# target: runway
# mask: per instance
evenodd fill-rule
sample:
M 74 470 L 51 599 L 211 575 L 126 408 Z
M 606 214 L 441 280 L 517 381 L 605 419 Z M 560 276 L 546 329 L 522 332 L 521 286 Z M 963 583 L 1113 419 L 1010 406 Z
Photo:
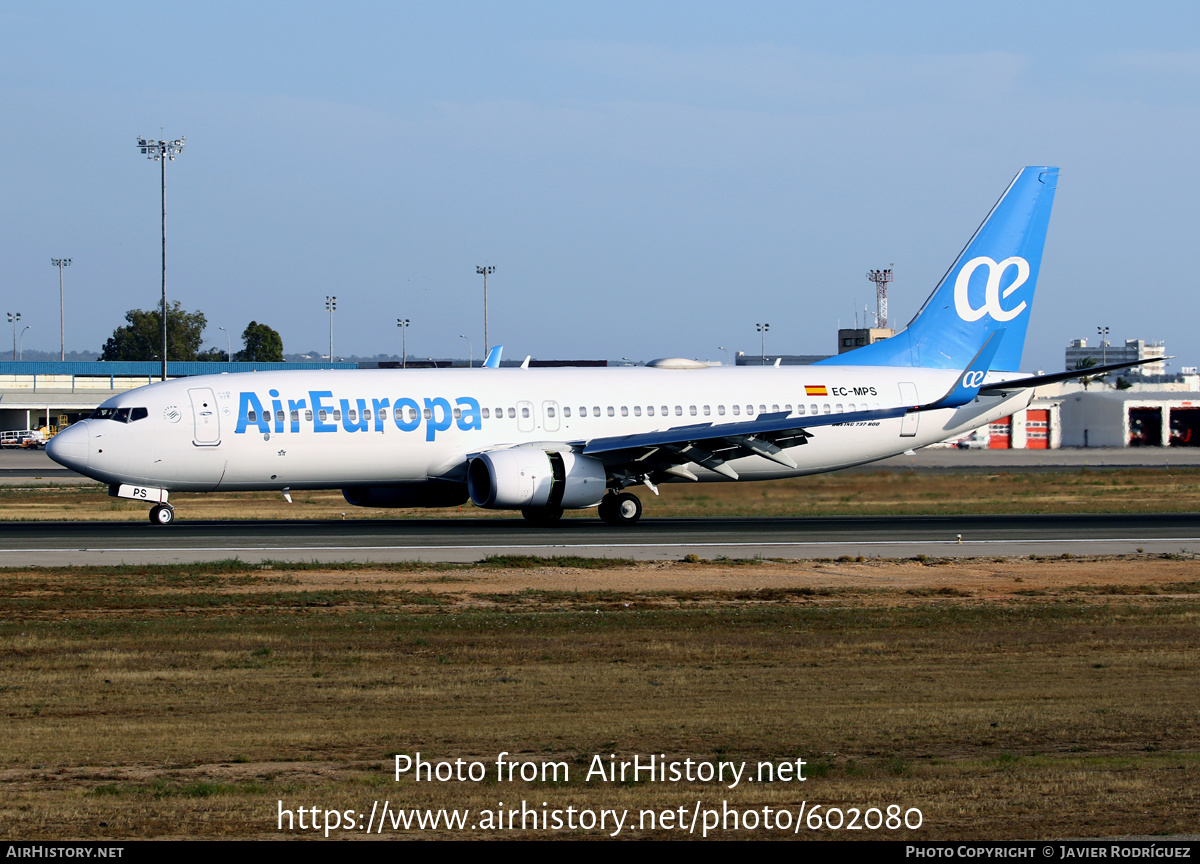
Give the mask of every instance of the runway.
M 673 561 L 691 553 L 703 558 L 835 558 L 841 556 L 902 558 L 924 555 L 932 557 L 1200 553 L 1200 514 L 1098 515 L 848 517 L 748 519 L 648 519 L 631 528 L 611 528 L 594 519 L 567 519 L 553 528 L 531 527 L 521 519 L 189 522 L 185 518 L 166 528 L 137 523 L 28 522 L 0 524 L 0 566 L 178 563 L 238 558 L 248 562 L 271 560 L 302 562 L 468 562 L 499 554 L 608 557 Z

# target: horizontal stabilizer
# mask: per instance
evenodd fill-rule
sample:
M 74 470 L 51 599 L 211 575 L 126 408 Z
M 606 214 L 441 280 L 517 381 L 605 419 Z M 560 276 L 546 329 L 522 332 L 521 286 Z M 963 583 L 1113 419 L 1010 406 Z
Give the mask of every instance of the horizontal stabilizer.
M 1008 392 L 1087 377 L 1091 378 L 1111 372 L 1151 363 L 1172 359 L 1168 357 L 1156 357 L 1121 363 L 1103 365 L 1057 373 L 1022 378 L 990 383 L 980 389 L 982 395 L 1001 395 Z

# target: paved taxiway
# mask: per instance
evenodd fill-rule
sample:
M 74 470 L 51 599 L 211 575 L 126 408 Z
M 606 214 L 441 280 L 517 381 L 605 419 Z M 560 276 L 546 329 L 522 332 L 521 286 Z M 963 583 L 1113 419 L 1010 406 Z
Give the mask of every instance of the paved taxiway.
M 1120 515 L 848 517 L 748 519 L 648 519 L 631 528 L 611 528 L 592 518 L 568 519 L 551 528 L 531 527 L 519 519 L 206 522 L 189 522 L 184 518 L 167 528 L 137 523 L 0 523 L 0 566 L 187 562 L 238 558 L 245 561 L 277 560 L 311 562 L 475 561 L 494 554 L 572 555 L 674 560 L 693 553 L 703 558 L 830 558 L 844 555 L 872 557 L 1029 556 L 1200 552 L 1200 514 L 1144 514 Z

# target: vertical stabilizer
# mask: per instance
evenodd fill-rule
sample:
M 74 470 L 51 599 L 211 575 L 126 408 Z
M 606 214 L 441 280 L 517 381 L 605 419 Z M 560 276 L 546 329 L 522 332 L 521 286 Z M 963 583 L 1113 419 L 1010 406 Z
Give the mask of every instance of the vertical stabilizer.
M 1059 171 L 1052 167 L 1026 167 L 1014 179 L 906 329 L 891 338 L 819 362 L 828 365 L 874 365 L 964 369 L 994 331 L 1006 331 L 990 368 L 1003 371 L 1017 371 L 1020 361 Z

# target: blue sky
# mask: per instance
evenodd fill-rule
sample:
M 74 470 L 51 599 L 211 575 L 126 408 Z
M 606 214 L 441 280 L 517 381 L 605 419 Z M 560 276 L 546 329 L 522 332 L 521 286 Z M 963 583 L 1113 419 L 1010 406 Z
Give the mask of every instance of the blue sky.
M 768 351 L 832 353 L 836 335 L 873 296 L 865 271 L 895 263 L 890 317 L 906 323 L 1014 173 L 1029 163 L 1063 168 L 1023 366 L 1060 369 L 1066 341 L 1110 325 L 1113 338 L 1164 339 L 1177 367 L 1200 362 L 1187 252 L 1194 246 L 1200 129 L 1200 11 L 1184 3 L 473 3 L 4 3 L 0 4 L 0 283 L 7 311 L 22 312 L 26 348 L 58 350 L 57 276 L 50 257 L 73 257 L 67 276 L 67 350 L 98 350 L 128 309 L 153 307 L 160 291 L 159 167 L 135 152 L 137 135 L 187 136 L 186 152 L 167 168 L 168 296 L 208 315 L 207 345 L 225 346 L 221 325 L 238 334 L 252 318 L 279 329 L 287 351 L 323 350 L 328 342 L 324 295 L 337 294 L 336 353 L 399 353 L 396 317 L 410 318 L 409 349 L 415 355 L 465 355 L 464 333 L 482 351 L 482 285 L 474 267 L 492 263 L 490 334 L 513 357 L 724 357 L 718 346 L 757 352 L 756 322 L 771 322 Z

